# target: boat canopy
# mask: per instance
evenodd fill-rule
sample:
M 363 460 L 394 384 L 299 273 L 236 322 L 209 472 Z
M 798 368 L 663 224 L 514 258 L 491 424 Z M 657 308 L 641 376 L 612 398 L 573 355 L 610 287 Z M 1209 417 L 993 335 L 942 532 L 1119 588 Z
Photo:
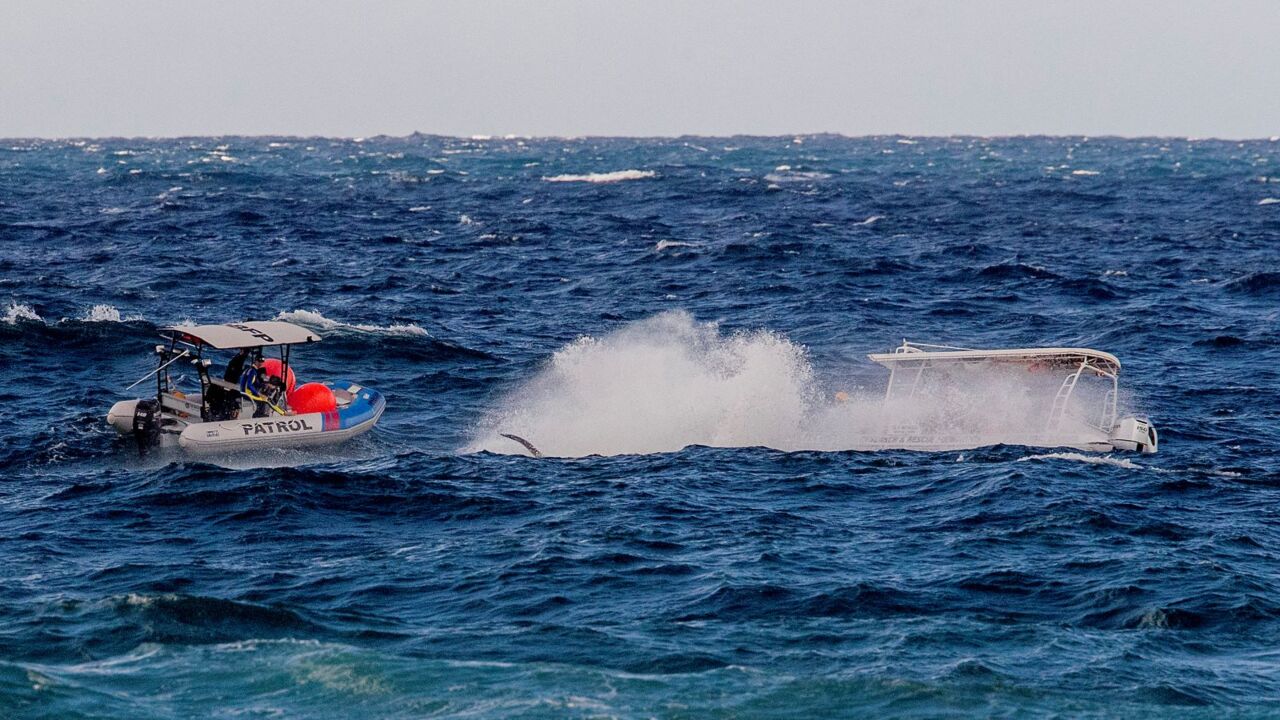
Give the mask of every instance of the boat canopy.
M 1005 363 L 1031 366 L 1038 365 L 1051 368 L 1080 366 L 1085 364 L 1113 375 L 1119 374 L 1120 362 L 1113 354 L 1086 348 L 1034 348 L 979 350 L 949 346 L 904 342 L 891 353 L 868 354 L 869 359 L 891 369 L 901 366 L 914 369 L 925 362 L 931 367 L 948 363 L 964 364 L 971 363 Z
M 188 326 L 173 326 L 162 328 L 167 333 L 171 333 L 174 339 L 196 345 L 205 345 L 218 349 L 229 349 L 252 348 L 277 345 L 290 345 L 317 342 L 322 338 L 306 328 L 290 323 L 278 321 L 250 321 L 252 322 Z

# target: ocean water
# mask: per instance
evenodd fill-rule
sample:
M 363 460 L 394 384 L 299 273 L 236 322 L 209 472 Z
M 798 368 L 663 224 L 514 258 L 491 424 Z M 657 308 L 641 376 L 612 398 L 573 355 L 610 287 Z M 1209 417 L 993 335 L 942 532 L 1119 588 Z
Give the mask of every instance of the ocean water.
M 236 138 L 0 142 L 0 718 L 362 717 L 733 717 L 1278 717 L 1280 705 L 1280 142 L 1170 139 L 832 137 L 632 139 Z M 951 452 L 861 451 L 843 431 L 863 410 L 838 410 L 831 393 L 875 394 L 886 374 L 864 357 L 907 339 L 975 347 L 1090 346 L 1120 356 L 1126 408 L 1149 415 L 1163 432 L 1158 455 L 1098 454 L 999 443 Z M 165 324 L 280 318 L 315 328 L 325 339 L 294 356 L 300 380 L 348 377 L 384 391 L 389 409 L 375 432 L 344 447 L 195 460 L 161 452 L 142 458 L 103 423 L 107 408 L 153 365 L 150 349 Z M 559 458 L 532 459 L 501 431 L 518 432 Z

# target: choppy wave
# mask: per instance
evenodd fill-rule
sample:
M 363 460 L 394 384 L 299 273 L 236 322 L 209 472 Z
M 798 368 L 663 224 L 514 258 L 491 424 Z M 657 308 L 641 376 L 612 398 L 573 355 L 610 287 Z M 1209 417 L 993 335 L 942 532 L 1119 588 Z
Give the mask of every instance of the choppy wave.
M 84 322 L 100 322 L 107 323 L 130 322 L 136 322 L 145 321 L 141 315 L 122 316 L 120 310 L 113 306 L 108 304 L 99 304 L 91 307 L 79 319 Z
M 628 169 L 617 171 L 598 173 L 576 174 L 564 174 L 542 178 L 548 182 L 574 182 L 597 183 L 612 183 L 631 180 L 649 179 L 656 177 L 657 171 Z
M 21 321 L 43 322 L 43 319 L 34 309 L 27 305 L 15 303 L 10 303 L 5 313 L 3 320 L 5 324 L 13 325 Z
M 809 182 L 825 180 L 832 178 L 831 173 L 786 165 L 779 165 L 771 172 L 764 176 L 764 180 L 771 183 Z
M 1126 458 L 1106 455 L 1088 454 L 1073 452 L 1039 454 L 1027 456 L 1019 459 L 1021 461 L 1046 460 L 1064 460 L 1089 464 L 1108 465 L 1129 469 L 1142 469 L 1142 466 Z
M 661 252 L 668 249 L 685 248 L 690 248 L 697 247 L 696 243 L 682 241 L 668 240 L 661 240 L 654 245 L 655 252 Z
M 295 310 L 281 312 L 275 316 L 275 320 L 290 322 L 317 329 L 339 332 L 356 332 L 394 336 L 408 336 L 429 337 L 430 333 L 417 324 L 411 323 L 380 325 L 341 322 L 333 320 L 316 311 L 310 310 Z

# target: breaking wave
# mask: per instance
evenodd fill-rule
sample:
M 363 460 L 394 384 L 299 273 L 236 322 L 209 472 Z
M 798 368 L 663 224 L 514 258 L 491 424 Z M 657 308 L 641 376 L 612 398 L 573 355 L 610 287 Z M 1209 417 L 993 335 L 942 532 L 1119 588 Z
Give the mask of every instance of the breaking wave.
M 1065 460 L 1098 465 L 1107 465 L 1129 469 L 1142 469 L 1144 467 L 1124 458 L 1119 458 L 1103 455 L 1094 455 L 1072 452 L 1051 453 L 1032 455 L 1020 458 L 1019 461 L 1045 460 Z
M 801 182 L 823 180 L 831 178 L 831 174 L 822 171 L 808 170 L 788 165 L 779 165 L 771 172 L 764 176 L 764 180 L 771 183 Z
M 10 303 L 3 318 L 4 324 L 14 325 L 21 321 L 42 322 L 43 318 L 32 309 L 29 305 L 14 303 Z
M 430 337 L 430 333 L 417 324 L 410 323 L 392 324 L 383 326 L 368 324 L 355 324 L 336 321 L 326 317 L 317 311 L 300 309 L 278 313 L 274 320 L 294 323 L 316 329 L 337 332 L 360 332 L 380 335 Z
M 611 183 L 630 180 L 648 179 L 656 177 L 656 171 L 627 170 L 599 173 L 577 174 L 565 174 L 542 178 L 548 182 L 575 182 L 598 183 Z
M 117 308 L 108 304 L 97 304 L 90 308 L 79 320 L 86 322 L 139 322 L 144 320 L 143 316 L 135 315 L 123 317 Z

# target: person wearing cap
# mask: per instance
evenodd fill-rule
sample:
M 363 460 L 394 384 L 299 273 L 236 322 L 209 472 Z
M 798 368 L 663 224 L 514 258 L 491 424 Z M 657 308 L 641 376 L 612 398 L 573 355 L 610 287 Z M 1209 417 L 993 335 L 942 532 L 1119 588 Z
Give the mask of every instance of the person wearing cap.
M 245 369 L 239 380 L 239 389 L 242 394 L 254 401 L 255 406 L 254 418 L 265 417 L 270 414 L 270 407 L 266 395 L 267 376 L 264 367 L 264 359 L 260 354 L 254 356 L 250 367 Z

